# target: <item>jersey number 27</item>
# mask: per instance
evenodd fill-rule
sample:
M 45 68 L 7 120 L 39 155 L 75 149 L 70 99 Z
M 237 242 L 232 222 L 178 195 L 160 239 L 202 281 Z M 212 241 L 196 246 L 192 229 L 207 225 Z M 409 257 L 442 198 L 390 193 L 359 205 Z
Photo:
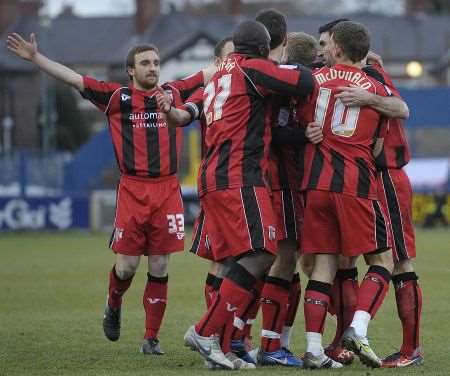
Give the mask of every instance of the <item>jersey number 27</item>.
M 213 121 L 221 120 L 222 116 L 222 108 L 228 97 L 230 93 L 231 85 L 231 74 L 226 74 L 219 78 L 217 82 L 217 88 L 214 81 L 212 81 L 205 87 L 204 94 L 204 111 L 207 125 L 210 126 Z

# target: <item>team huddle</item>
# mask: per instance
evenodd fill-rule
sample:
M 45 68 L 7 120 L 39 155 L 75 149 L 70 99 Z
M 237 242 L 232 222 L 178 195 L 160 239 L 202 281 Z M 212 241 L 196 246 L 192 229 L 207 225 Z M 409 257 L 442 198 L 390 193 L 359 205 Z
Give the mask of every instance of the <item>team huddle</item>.
M 167 302 L 169 254 L 184 250 L 184 222 L 182 198 L 176 175 L 181 152 L 182 128 L 198 119 L 202 136 L 202 161 L 197 175 L 200 210 L 194 229 L 191 252 L 212 262 L 205 283 L 206 313 L 184 333 L 185 345 L 203 356 L 208 369 L 254 369 L 257 365 L 308 368 L 340 368 L 352 363 L 356 355 L 367 367 L 404 367 L 423 363 L 419 333 L 423 295 L 411 260 L 416 257 L 411 211 L 412 187 L 402 168 L 409 162 L 410 155 L 401 119 L 406 118 L 410 111 L 382 66 L 381 58 L 370 50 L 370 35 L 364 25 L 343 18 L 319 27 L 320 40 L 301 32 L 287 33 L 286 16 L 272 8 L 258 13 L 256 20 L 239 23 L 232 36 L 216 44 L 214 63 L 190 77 L 158 86 L 160 63 L 157 46 L 145 44 L 130 49 L 126 63 L 130 86 L 104 82 L 80 74 L 39 54 L 34 33 L 28 42 L 16 33 L 9 36 L 6 44 L 11 51 L 38 66 L 41 70 L 77 89 L 106 115 L 121 176 L 117 192 L 116 218 L 110 244 L 117 260 L 111 271 L 103 325 L 105 336 L 113 342 L 120 338 L 122 296 L 130 286 L 142 256 L 148 256 L 148 279 L 142 299 L 146 316 L 142 353 L 164 355 L 158 337 Z M 380 359 L 367 339 L 368 326 L 382 304 L 391 280 L 394 284 L 397 307 L 403 330 L 403 342 L 398 352 Z M 290 352 L 290 338 L 300 301 L 301 291 L 297 263 L 309 279 L 304 292 L 306 351 L 299 357 Z M 336 335 L 327 347 L 322 340 L 327 313 L 336 316 Z M 263 321 L 259 347 L 252 349 L 252 325 L 260 310 Z M 356 259 L 362 255 L 369 268 L 359 283 Z

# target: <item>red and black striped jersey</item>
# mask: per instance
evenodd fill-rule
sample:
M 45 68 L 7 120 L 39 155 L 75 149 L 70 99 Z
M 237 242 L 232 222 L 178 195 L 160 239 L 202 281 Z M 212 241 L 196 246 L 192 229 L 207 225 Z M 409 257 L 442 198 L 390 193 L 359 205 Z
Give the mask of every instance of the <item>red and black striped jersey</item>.
M 268 109 L 271 94 L 275 94 L 295 96 L 306 96 L 312 91 L 312 78 L 309 70 L 293 67 L 282 67 L 267 59 L 257 58 L 251 58 L 238 54 L 231 54 L 221 65 L 218 70 L 204 90 L 203 97 L 203 110 L 207 126 L 205 142 L 207 150 L 199 170 L 198 183 L 199 195 L 212 191 L 247 186 L 265 186 L 268 166 L 268 153 L 271 136 L 270 129 L 270 116 Z
M 180 93 L 181 99 L 184 103 L 197 89 L 204 86 L 204 81 L 203 70 L 196 73 L 181 79 L 170 82 L 170 85 L 176 88 Z
M 127 175 L 156 178 L 171 175 L 177 173 L 182 141 L 182 130 L 169 127 L 162 112 L 160 112 L 155 99 L 156 90 L 142 91 L 130 86 L 124 87 L 119 84 L 98 81 L 90 77 L 84 77 L 84 90 L 81 94 L 106 114 L 116 157 L 120 172 Z M 168 83 L 162 86 L 172 97 L 175 103 L 181 103 L 179 91 Z
M 269 179 L 269 185 L 272 190 L 278 190 L 287 189 L 298 190 L 300 186 L 300 158 L 302 154 L 303 145 L 294 146 L 290 145 L 279 145 L 272 143 L 270 148 L 268 173 Z M 285 97 L 275 96 L 272 100 L 272 114 L 271 121 L 272 127 L 290 127 L 294 128 L 299 126 L 296 113 L 297 107 L 297 98 L 293 97 Z
M 337 65 L 333 67 L 324 67 L 312 73 L 316 84 L 313 94 L 298 111 L 304 118 L 304 124 L 314 121 L 322 125 L 324 140 L 318 145 L 307 144 L 305 154 L 305 171 L 301 187 L 306 190 L 312 189 L 336 192 L 364 198 L 377 199 L 376 170 L 372 150 L 375 139 L 383 136 L 386 131 L 386 125 L 380 114 L 370 107 L 346 107 L 339 98 L 335 98 L 338 86 L 356 85 L 372 93 L 388 97 L 389 93 L 383 85 L 365 74 L 362 70 L 355 67 L 344 65 Z
M 411 154 L 402 119 L 388 119 L 388 129 L 387 133 L 384 137 L 383 149 L 376 159 L 376 164 L 378 169 L 383 169 L 390 168 L 399 169 L 406 165 L 411 160 Z M 365 72 L 387 86 L 395 96 L 400 97 L 400 95 L 387 72 L 383 68 L 378 65 L 371 65 L 363 69 Z M 375 70 L 378 74 L 370 74 Z

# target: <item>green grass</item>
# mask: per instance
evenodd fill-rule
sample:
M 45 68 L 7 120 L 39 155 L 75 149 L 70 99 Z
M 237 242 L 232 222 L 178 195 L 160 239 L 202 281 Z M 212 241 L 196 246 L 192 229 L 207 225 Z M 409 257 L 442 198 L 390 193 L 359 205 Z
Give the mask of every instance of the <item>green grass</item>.
M 108 234 L 66 233 L 36 233 L 2 234 L 0 240 L 0 375 L 122 375 L 177 375 L 182 374 L 211 375 L 210 371 L 204 370 L 201 357 L 183 347 L 182 338 L 185 331 L 203 312 L 203 286 L 207 264 L 189 253 L 173 255 L 170 270 L 169 303 L 160 338 L 167 355 L 162 357 L 144 356 L 137 351 L 143 334 L 144 314 L 141 302 L 145 281 L 145 262 L 141 267 L 124 302 L 121 340 L 113 344 L 104 338 L 101 323 L 106 294 L 108 273 L 114 261 L 114 256 L 106 247 Z M 450 329 L 449 318 L 450 230 L 417 231 L 418 258 L 416 266 L 424 292 L 422 336 L 426 364 L 422 367 L 400 370 L 367 370 L 359 362 L 344 370 L 314 372 L 319 375 L 338 374 L 365 375 L 381 374 L 430 375 L 449 375 Z M 370 328 L 371 342 L 381 356 L 397 350 L 401 340 L 401 331 L 391 291 L 387 300 Z M 292 348 L 297 354 L 304 351 L 302 308 L 298 315 Z M 261 368 L 254 371 L 258 375 L 303 373 L 307 372 L 273 368 Z M 327 335 L 328 340 L 334 329 L 333 322 L 329 320 Z M 255 327 L 254 337 L 258 337 L 259 328 Z

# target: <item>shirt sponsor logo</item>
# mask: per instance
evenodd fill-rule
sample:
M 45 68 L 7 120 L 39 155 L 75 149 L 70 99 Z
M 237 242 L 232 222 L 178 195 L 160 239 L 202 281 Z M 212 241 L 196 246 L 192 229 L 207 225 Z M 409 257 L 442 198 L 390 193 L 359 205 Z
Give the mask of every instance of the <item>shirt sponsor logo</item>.
M 162 113 L 158 112 L 140 112 L 138 113 L 130 113 L 129 120 L 133 122 L 132 125 L 133 128 L 167 128 L 167 124 L 164 117 Z

